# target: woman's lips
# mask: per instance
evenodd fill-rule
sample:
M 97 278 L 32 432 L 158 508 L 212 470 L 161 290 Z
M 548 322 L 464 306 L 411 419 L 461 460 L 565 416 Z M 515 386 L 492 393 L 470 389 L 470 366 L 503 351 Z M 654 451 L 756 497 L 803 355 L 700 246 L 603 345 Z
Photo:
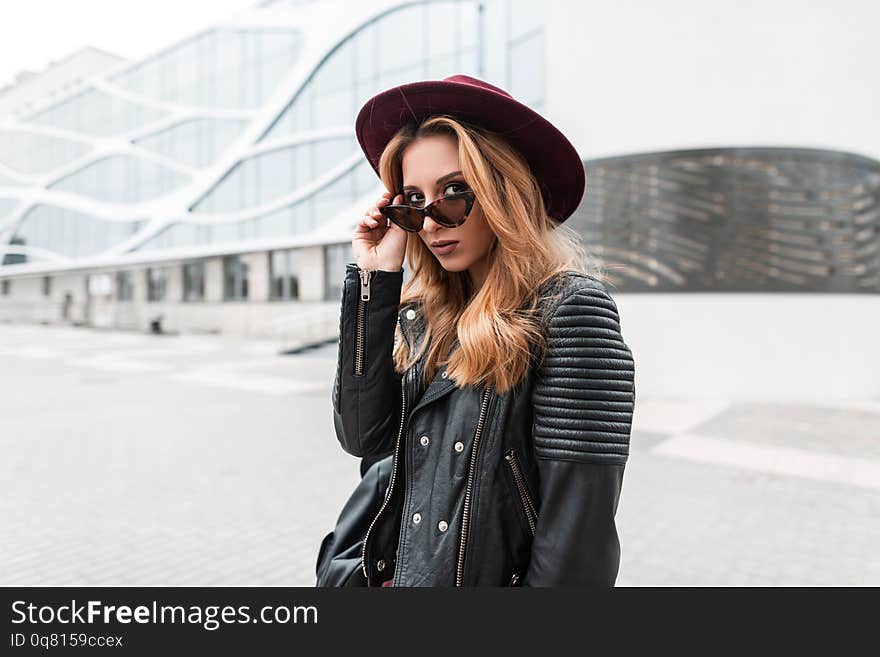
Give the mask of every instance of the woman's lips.
M 450 243 L 436 247 L 432 247 L 435 254 L 442 255 L 446 255 L 450 253 L 455 250 L 459 243 L 458 241 Z

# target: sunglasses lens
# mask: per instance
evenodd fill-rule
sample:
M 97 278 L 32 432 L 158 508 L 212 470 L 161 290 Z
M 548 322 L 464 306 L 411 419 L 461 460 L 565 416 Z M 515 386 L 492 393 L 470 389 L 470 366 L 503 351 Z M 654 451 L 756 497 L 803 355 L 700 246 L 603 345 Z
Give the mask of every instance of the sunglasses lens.
M 406 206 L 398 205 L 390 205 L 382 208 L 381 212 L 393 222 L 405 230 L 412 232 L 418 232 L 422 227 L 422 218 L 420 214 L 413 209 Z
M 455 227 L 461 225 L 466 218 L 468 207 L 468 197 L 463 195 L 461 196 L 447 196 L 435 202 L 433 209 L 432 216 L 436 221 L 442 225 L 449 227 Z

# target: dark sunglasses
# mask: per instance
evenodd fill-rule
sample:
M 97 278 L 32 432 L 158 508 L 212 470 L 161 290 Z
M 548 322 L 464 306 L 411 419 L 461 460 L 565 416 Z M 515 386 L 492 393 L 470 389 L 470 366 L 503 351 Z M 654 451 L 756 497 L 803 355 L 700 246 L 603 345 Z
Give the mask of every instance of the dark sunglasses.
M 449 228 L 454 228 L 463 224 L 470 213 L 476 196 L 472 190 L 442 196 L 423 208 L 407 205 L 387 205 L 381 208 L 380 212 L 391 221 L 403 229 L 410 232 L 417 232 L 422 231 L 425 217 L 429 216 L 442 226 Z

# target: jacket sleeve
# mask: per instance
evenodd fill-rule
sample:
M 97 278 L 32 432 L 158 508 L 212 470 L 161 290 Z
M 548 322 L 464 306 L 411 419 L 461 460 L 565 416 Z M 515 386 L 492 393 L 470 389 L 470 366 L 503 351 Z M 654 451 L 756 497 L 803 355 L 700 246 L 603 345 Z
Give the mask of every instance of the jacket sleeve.
M 616 305 L 600 282 L 591 279 L 565 295 L 551 316 L 547 328 L 547 349 L 539 366 L 533 392 L 534 414 L 532 436 L 539 477 L 540 507 L 529 566 L 522 582 L 524 586 L 614 586 L 619 570 L 620 548 L 615 518 L 627 459 L 635 398 L 634 361 L 630 350 L 622 338 Z
M 362 279 L 358 264 L 350 263 L 346 266 L 340 313 L 338 357 L 332 396 L 334 423 L 337 439 L 347 453 L 361 458 L 383 454 L 393 448 L 398 426 L 398 416 L 401 404 L 401 375 L 394 371 L 392 357 L 403 276 L 403 268 L 396 272 L 377 270 L 364 272 L 366 279 Z

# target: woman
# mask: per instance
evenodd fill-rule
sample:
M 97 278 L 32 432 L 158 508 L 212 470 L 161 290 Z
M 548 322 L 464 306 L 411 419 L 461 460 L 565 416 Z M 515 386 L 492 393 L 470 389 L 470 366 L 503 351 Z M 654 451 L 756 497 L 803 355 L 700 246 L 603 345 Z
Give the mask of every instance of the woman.
M 614 585 L 620 553 L 615 517 L 627 455 L 635 393 L 633 358 L 621 335 L 616 305 L 592 268 L 576 233 L 561 225 L 575 210 L 584 192 L 584 166 L 570 142 L 545 119 L 498 88 L 470 76 L 458 75 L 441 80 L 410 83 L 378 94 L 364 105 L 355 123 L 359 143 L 388 190 L 358 223 L 352 242 L 356 262 L 347 265 L 341 310 L 339 356 L 333 392 L 334 427 L 343 449 L 369 465 L 384 462 L 391 472 L 383 502 L 365 531 L 358 566 L 346 585 L 391 586 L 499 586 Z M 403 287 L 403 257 L 408 259 L 413 275 Z

